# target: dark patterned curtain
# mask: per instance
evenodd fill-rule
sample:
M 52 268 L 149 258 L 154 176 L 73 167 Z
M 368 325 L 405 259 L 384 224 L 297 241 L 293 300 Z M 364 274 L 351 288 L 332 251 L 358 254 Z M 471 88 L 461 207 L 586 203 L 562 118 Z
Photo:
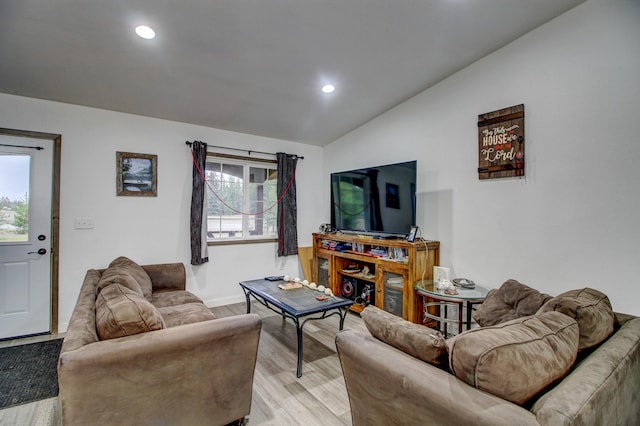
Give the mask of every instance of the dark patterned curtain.
M 278 175 L 277 190 L 277 194 L 285 194 L 278 205 L 277 218 L 278 244 L 278 256 L 298 255 L 297 228 L 297 213 L 296 190 L 295 174 L 297 165 L 298 157 L 296 156 L 283 153 L 277 153 L 277 171 Z
M 370 197 L 370 206 L 369 210 L 370 218 L 369 216 L 370 226 L 371 230 L 383 231 L 384 229 L 382 221 L 380 204 L 381 204 L 379 187 L 378 186 L 378 179 L 377 179 L 379 171 L 377 170 L 371 170 L 367 173 L 370 181 L 370 189 L 369 193 Z
M 190 222 L 191 252 L 191 265 L 199 265 L 208 262 L 207 231 L 206 193 L 205 174 L 206 166 L 207 144 L 199 141 L 194 141 L 192 145 L 193 166 L 192 179 L 193 184 L 192 195 Z

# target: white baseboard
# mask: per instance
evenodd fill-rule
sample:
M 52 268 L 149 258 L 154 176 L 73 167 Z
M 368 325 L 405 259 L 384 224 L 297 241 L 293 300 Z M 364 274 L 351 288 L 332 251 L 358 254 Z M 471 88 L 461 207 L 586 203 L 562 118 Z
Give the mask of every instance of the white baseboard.
M 59 321 L 58 326 L 58 334 L 65 333 L 66 333 L 67 330 L 69 325 L 69 322 L 64 322 L 60 323 Z
M 220 298 L 205 300 L 204 303 L 208 308 L 233 304 L 246 302 L 245 296 L 239 295 L 240 296 L 235 296 L 223 298 Z

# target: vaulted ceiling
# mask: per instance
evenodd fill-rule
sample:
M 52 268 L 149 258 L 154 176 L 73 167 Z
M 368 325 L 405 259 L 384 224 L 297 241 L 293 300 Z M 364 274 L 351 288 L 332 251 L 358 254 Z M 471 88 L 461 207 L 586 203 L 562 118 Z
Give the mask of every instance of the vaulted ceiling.
M 143 115 L 322 146 L 334 140 L 461 69 L 577 5 L 585 0 L 183 0 L 3 0 L 0 4 L 0 92 Z M 137 37 L 133 28 L 141 23 L 152 27 L 158 36 L 150 41 Z M 319 88 L 329 82 L 337 88 L 332 94 L 322 94 Z

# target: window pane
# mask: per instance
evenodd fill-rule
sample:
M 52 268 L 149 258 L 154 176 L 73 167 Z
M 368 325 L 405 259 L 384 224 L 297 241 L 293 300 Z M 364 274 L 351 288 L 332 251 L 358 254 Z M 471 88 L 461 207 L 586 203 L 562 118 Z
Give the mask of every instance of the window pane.
M 30 156 L 14 154 L 0 153 L 0 242 L 24 242 L 29 240 L 29 194 Z
M 249 173 L 250 177 L 250 181 L 248 189 L 249 203 L 248 209 L 252 215 L 249 219 L 249 230 L 250 234 L 256 236 L 275 235 L 276 217 L 276 209 L 277 171 L 273 169 L 252 166 Z
M 216 162 L 207 162 L 207 179 L 209 183 L 207 190 L 208 238 L 239 238 L 243 236 L 242 214 L 243 208 L 242 204 L 243 196 L 243 166 Z
M 207 190 L 208 234 L 209 240 L 221 239 L 235 239 L 270 236 L 274 237 L 276 233 L 276 212 L 277 170 L 268 166 L 263 167 L 249 162 L 242 164 L 233 159 L 228 163 L 224 160 L 216 159 L 207 162 L 206 173 L 209 186 Z M 245 169 L 248 177 L 246 185 L 244 181 Z

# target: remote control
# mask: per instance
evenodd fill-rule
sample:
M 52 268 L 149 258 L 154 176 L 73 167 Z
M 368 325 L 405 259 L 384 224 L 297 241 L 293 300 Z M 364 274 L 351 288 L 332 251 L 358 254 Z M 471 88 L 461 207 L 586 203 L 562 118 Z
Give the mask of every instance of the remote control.
M 269 276 L 264 278 L 266 279 L 264 280 L 271 281 L 276 281 L 283 280 L 284 276 Z

